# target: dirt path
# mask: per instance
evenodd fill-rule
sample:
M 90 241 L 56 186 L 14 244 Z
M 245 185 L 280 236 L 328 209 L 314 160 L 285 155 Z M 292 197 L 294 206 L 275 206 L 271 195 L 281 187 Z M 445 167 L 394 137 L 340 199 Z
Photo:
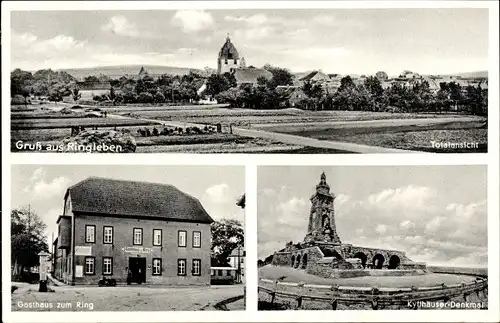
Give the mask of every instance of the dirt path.
M 310 138 L 294 135 L 256 130 L 233 128 L 233 133 L 243 136 L 268 139 L 297 146 L 306 146 L 325 149 L 330 149 L 347 152 L 356 153 L 422 153 L 416 151 L 370 146 L 344 142 L 328 141 Z

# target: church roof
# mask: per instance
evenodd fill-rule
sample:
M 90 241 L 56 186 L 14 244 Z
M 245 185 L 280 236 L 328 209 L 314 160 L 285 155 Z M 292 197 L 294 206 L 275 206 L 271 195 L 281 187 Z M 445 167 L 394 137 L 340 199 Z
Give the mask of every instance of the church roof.
M 219 52 L 219 58 L 228 59 L 239 59 L 239 54 L 237 50 L 233 44 L 232 43 L 229 37 L 228 38 L 227 36 L 226 41 L 222 47 Z
M 213 221 L 201 204 L 199 200 L 183 192 L 171 185 L 146 182 L 119 180 L 95 177 L 90 177 L 68 188 L 65 198 L 70 197 L 73 211 L 98 216 L 105 216 L 109 215 L 132 218 L 139 217 L 157 218 L 166 220 L 183 221 L 202 223 L 209 223 Z
M 234 70 L 234 75 L 238 84 L 257 84 L 257 81 L 259 77 L 263 77 L 269 80 L 270 79 L 272 78 L 272 73 L 264 69 L 256 68 L 239 68 Z

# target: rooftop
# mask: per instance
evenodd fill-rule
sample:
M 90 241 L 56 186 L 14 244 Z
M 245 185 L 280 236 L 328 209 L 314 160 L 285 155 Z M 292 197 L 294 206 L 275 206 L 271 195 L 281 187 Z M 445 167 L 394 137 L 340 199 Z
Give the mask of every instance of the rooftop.
M 65 199 L 69 196 L 71 200 L 73 212 L 104 216 L 109 215 L 125 217 L 148 217 L 166 220 L 208 223 L 214 222 L 201 204 L 199 200 L 181 191 L 172 185 L 146 182 L 120 180 L 96 177 L 90 177 L 68 188 Z

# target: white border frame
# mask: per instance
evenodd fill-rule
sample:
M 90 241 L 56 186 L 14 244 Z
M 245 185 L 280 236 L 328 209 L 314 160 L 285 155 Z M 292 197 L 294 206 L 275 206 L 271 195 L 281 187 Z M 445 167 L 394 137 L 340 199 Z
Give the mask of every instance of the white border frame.
M 243 1 L 225 2 L 119 2 L 115 1 L 103 2 L 3 2 L 2 3 L 2 71 L 10 71 L 10 12 L 14 10 L 86 10 L 213 9 L 334 8 L 489 8 L 489 108 L 488 154 L 416 154 L 318 155 L 281 155 L 225 154 L 221 155 L 165 154 L 128 154 L 126 159 L 123 155 L 49 154 L 10 153 L 10 119 L 10 73 L 2 72 L 2 147 L 3 159 L 2 168 L 3 210 L 2 225 L 4 268 L 9 265 L 10 251 L 10 218 L 4 214 L 10 214 L 10 164 L 68 164 L 187 165 L 246 165 L 246 238 L 247 264 L 255 264 L 247 267 L 247 308 L 245 314 L 228 312 L 177 312 L 83 312 L 28 312 L 11 312 L 10 270 L 2 270 L 3 292 L 3 321 L 8 322 L 138 322 L 146 320 L 152 322 L 179 321 L 192 322 L 196 321 L 215 322 L 254 322 L 259 321 L 294 322 L 304 321 L 325 322 L 356 321 L 375 322 L 379 321 L 396 322 L 434 321 L 449 322 L 463 321 L 478 322 L 498 322 L 500 318 L 499 303 L 499 201 L 499 115 L 498 106 L 499 36 L 498 27 L 499 7 L 497 1 L 413 1 L 397 2 L 393 1 L 325 2 L 262 1 L 250 2 Z M 257 234 L 256 195 L 257 165 L 455 165 L 469 165 L 488 165 L 488 233 L 489 309 L 485 311 L 458 310 L 448 311 L 383 310 L 379 311 L 257 311 Z

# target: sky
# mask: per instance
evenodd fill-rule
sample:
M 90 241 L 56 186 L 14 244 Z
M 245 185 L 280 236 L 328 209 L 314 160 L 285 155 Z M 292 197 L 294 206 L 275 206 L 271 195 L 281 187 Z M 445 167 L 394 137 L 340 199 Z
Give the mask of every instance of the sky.
M 442 74 L 488 70 L 488 10 L 470 8 L 429 9 L 292 9 L 188 10 L 122 11 L 16 11 L 11 13 L 11 69 L 20 68 L 27 70 L 71 68 L 134 64 L 171 66 L 195 68 L 216 68 L 218 53 L 228 34 L 248 65 L 260 67 L 267 63 L 299 72 L 319 69 L 329 73 L 352 74 L 372 74 L 381 70 L 391 75 L 398 75 L 405 69 L 424 74 Z
M 95 176 L 116 179 L 141 181 L 170 184 L 200 200 L 207 213 L 215 220 L 228 219 L 235 219 L 244 223 L 244 210 L 236 204 L 237 200 L 244 192 L 245 187 L 244 176 L 244 167 L 236 166 L 153 166 L 137 165 L 131 166 L 111 165 L 12 165 L 12 175 L 11 208 L 27 208 L 29 204 L 31 211 L 39 215 L 47 226 L 46 233 L 50 245 L 52 231 L 57 237 L 57 217 L 63 213 L 64 196 L 67 188 L 91 176 Z
M 316 185 L 320 182 L 320 175 L 324 171 L 332 192 L 337 196 L 334 203 L 337 232 L 342 242 L 360 246 L 401 250 L 414 261 L 435 265 L 466 267 L 487 267 L 487 203 L 486 166 L 468 166 L 335 166 L 316 167 L 304 166 L 267 166 L 258 168 L 258 258 L 262 259 L 283 248 L 288 241 L 298 242 L 303 240 L 306 233 L 311 203 L 309 199 L 314 194 Z

